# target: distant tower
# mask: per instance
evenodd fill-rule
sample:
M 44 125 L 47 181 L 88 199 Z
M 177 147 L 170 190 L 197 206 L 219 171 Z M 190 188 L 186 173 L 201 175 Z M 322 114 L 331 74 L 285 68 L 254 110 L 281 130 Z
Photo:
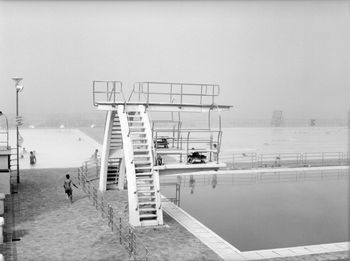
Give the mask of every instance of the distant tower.
M 283 111 L 279 110 L 275 110 L 272 115 L 271 126 L 278 127 L 282 126 L 284 123 L 283 115 Z
M 316 119 L 310 119 L 310 126 L 316 126 Z

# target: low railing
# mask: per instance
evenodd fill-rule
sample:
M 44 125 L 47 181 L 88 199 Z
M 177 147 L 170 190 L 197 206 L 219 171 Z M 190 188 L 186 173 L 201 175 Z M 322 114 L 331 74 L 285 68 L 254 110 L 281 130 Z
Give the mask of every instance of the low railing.
M 272 167 L 279 167 L 318 166 L 350 165 L 350 161 L 349 152 L 308 152 L 306 153 L 276 153 L 272 154 L 244 153 L 238 153 L 226 154 L 221 156 L 221 161 L 229 164 L 229 168 L 236 169 L 247 169 L 251 168 Z
M 124 103 L 126 101 L 123 90 L 122 86 L 122 82 L 118 81 L 93 81 L 93 105 L 96 106 L 101 102 L 109 102 L 111 103 L 122 102 Z
M 181 186 L 179 182 L 164 182 L 160 184 L 161 187 L 165 187 L 170 186 L 170 187 L 175 186 L 175 196 L 171 197 L 168 196 L 162 200 L 165 201 L 169 201 L 178 206 L 179 208 L 180 206 L 180 202 L 181 190 Z
M 209 130 L 205 129 L 201 130 L 198 129 L 190 130 L 183 129 L 178 131 L 174 135 L 173 129 L 165 129 L 161 130 L 153 130 L 154 150 L 155 150 L 154 155 L 157 155 L 160 151 L 160 147 L 165 148 L 162 151 L 163 154 L 167 154 L 168 148 L 170 154 L 172 150 L 179 150 L 178 154 L 180 155 L 180 162 L 182 162 L 182 157 L 184 153 L 186 157 L 190 155 L 194 152 L 203 153 L 209 153 L 209 162 L 215 161 L 219 164 L 219 158 L 221 145 L 222 135 L 222 131 L 218 130 Z M 168 143 L 172 145 L 171 147 L 165 146 L 162 140 L 163 139 Z
M 182 124 L 182 122 L 181 121 L 163 120 L 159 120 L 155 121 L 152 121 L 152 138 L 155 142 L 158 141 L 154 138 L 158 135 L 158 137 L 162 137 L 159 134 L 163 132 L 164 130 L 165 134 L 166 132 L 167 138 L 171 140 L 171 146 L 174 148 L 179 146 L 178 142 L 180 137 L 180 132 Z M 175 144 L 175 140 L 177 140 L 177 144 Z
M 191 188 L 194 192 L 196 187 L 212 187 L 213 190 L 219 186 L 246 185 L 272 183 L 287 183 L 308 181 L 345 180 L 349 180 L 350 176 L 349 169 L 341 169 L 323 170 L 301 170 L 295 171 L 291 168 L 290 171 L 276 171 L 252 172 L 238 173 L 216 174 L 206 175 L 208 174 L 172 176 L 161 176 L 161 186 L 164 184 L 175 182 L 180 186 L 183 192 L 187 193 L 186 189 Z
M 155 102 L 159 102 L 159 98 L 163 102 L 168 101 L 169 103 L 180 104 L 190 103 L 203 105 L 206 104 L 215 104 L 215 99 L 220 93 L 220 89 L 219 85 L 213 84 L 200 84 L 182 83 L 160 82 L 136 82 L 129 97 L 129 102 L 135 95 L 138 102 L 143 101 L 147 103 Z
M 131 257 L 135 260 L 150 260 L 150 252 L 144 245 L 141 240 L 136 234 L 135 229 L 129 225 L 128 220 L 124 217 L 117 216 L 111 204 L 104 198 L 103 194 L 99 193 L 98 191 L 92 183 L 91 180 L 97 170 L 93 170 L 94 162 L 88 161 L 84 162 L 83 166 L 78 169 L 78 177 L 79 183 L 82 187 L 83 191 L 87 194 L 93 205 L 97 210 L 101 212 L 102 217 L 107 220 L 108 225 L 118 238 L 119 240 L 119 244 L 125 247 L 130 257 Z

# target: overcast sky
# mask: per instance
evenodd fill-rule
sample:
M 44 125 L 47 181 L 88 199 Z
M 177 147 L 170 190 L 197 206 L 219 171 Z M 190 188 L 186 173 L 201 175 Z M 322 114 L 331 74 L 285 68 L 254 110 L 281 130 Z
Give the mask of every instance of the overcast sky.
M 145 81 L 206 82 L 221 84 L 221 103 L 234 105 L 233 115 L 237 117 L 270 118 L 274 109 L 284 110 L 285 117 L 296 118 L 345 118 L 350 105 L 350 1 L 332 1 L 164 1 L 121 2 L 73 1 L 0 1 L 0 109 L 9 114 L 14 112 L 15 92 L 11 78 L 15 76 L 24 77 L 24 90 L 20 98 L 21 111 L 28 113 L 75 112 L 92 112 L 92 81 L 96 79 L 121 80 L 129 91 L 132 82 Z

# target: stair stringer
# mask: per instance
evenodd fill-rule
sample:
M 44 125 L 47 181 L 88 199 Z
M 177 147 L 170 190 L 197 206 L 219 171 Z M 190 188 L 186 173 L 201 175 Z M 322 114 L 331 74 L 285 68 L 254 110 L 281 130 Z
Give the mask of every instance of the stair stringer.
M 163 213 L 161 203 L 160 185 L 159 176 L 159 172 L 154 170 L 154 161 L 155 163 L 154 154 L 154 146 L 152 136 L 152 131 L 151 129 L 149 117 L 145 106 L 141 105 L 139 105 L 139 110 L 142 117 L 143 126 L 144 126 L 146 134 L 148 147 L 151 151 L 152 165 L 151 163 L 153 175 L 153 182 L 156 193 L 155 194 L 156 198 L 155 199 L 156 203 L 157 215 L 157 225 L 163 225 Z
M 122 135 L 124 156 L 125 163 L 125 167 L 127 179 L 128 196 L 129 220 L 130 225 L 135 226 L 141 226 L 138 208 L 138 203 L 136 182 L 135 169 L 133 151 L 133 147 L 131 138 L 129 134 L 129 128 L 127 116 L 123 105 L 118 105 L 118 109 L 117 109 L 120 122 Z
M 121 160 L 119 172 L 118 187 L 119 190 L 124 190 L 124 186 L 126 181 L 125 178 L 126 180 L 125 162 L 124 156 Z
M 107 112 L 106 119 L 104 136 L 102 149 L 101 156 L 101 165 L 100 172 L 99 187 L 99 191 L 101 192 L 105 192 L 107 187 L 107 181 L 108 161 L 110 153 L 110 140 L 112 132 L 113 122 L 115 114 L 115 112 L 110 110 L 108 111 Z

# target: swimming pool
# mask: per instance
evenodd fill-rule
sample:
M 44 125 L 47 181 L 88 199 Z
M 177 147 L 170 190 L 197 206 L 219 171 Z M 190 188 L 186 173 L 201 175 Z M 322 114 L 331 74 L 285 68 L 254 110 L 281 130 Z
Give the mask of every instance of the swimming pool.
M 257 250 L 264 249 L 339 242 L 349 241 L 349 176 L 348 171 L 336 172 L 326 172 L 295 173 L 291 174 L 266 173 L 262 176 L 256 175 L 210 175 L 182 176 L 181 180 L 177 177 L 161 177 L 161 183 L 180 181 L 181 188 L 180 199 L 182 208 L 241 251 Z M 161 186 L 161 193 L 168 197 L 175 197 L 175 186 Z

